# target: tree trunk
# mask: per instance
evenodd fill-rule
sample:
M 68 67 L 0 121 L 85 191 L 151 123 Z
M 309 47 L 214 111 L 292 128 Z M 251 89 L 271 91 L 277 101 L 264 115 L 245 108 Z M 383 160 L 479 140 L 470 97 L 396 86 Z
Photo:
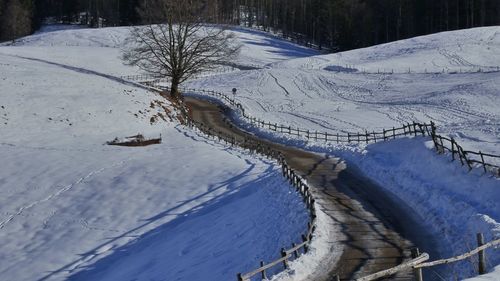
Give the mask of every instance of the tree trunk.
M 181 96 L 180 92 L 179 91 L 179 78 L 175 77 L 175 78 L 173 77 L 171 81 L 171 85 L 170 94 L 171 98 L 177 101 L 180 100 Z

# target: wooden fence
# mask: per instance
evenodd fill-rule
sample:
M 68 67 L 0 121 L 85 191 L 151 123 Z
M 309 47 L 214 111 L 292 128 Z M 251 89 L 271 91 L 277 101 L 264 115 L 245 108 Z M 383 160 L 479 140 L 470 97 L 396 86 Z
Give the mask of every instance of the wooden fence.
M 275 132 L 287 133 L 291 135 L 301 136 L 315 140 L 334 141 L 338 143 L 363 142 L 367 143 L 394 139 L 403 136 L 431 136 L 438 153 L 443 154 L 449 152 L 453 161 L 460 160 L 462 165 L 467 165 L 470 171 L 475 164 L 483 167 L 485 173 L 489 171 L 493 172 L 495 176 L 500 176 L 500 166 L 485 161 L 485 157 L 490 158 L 500 159 L 500 156 L 480 152 L 466 151 L 452 138 L 448 138 L 437 134 L 435 125 L 432 121 L 428 124 L 415 122 L 406 124 L 399 128 L 385 129 L 381 132 L 376 132 L 333 134 L 323 133 L 317 131 L 303 130 L 264 121 L 246 114 L 242 105 L 226 95 L 213 91 L 190 89 L 180 89 L 183 91 L 206 94 L 220 99 L 241 111 L 243 117 L 252 124 L 262 128 L 266 128 Z M 263 260 L 259 262 L 261 266 L 250 272 L 237 274 L 238 281 L 248 281 L 253 277 L 260 274 L 261 279 L 267 279 L 267 270 L 282 263 L 284 269 L 287 269 L 289 260 L 296 258 L 302 253 L 306 253 L 313 236 L 316 218 L 315 201 L 306 182 L 289 167 L 281 153 L 264 144 L 245 137 L 242 141 L 215 129 L 193 120 L 186 115 L 187 124 L 191 127 L 196 126 L 199 130 L 208 135 L 233 146 L 236 145 L 254 152 L 277 159 L 281 166 L 283 175 L 297 190 L 302 195 L 310 213 L 310 219 L 306 233 L 302 235 L 302 242 L 298 244 L 293 243 L 289 249 L 282 248 L 280 252 L 281 258 L 277 259 L 266 264 Z M 425 263 L 430 257 L 425 253 L 420 254 L 416 248 L 412 253 L 413 259 L 395 267 L 357 279 L 357 281 L 364 281 L 375 280 L 392 275 L 413 267 L 417 281 L 423 281 L 422 268 L 455 262 L 466 259 L 478 254 L 479 260 L 478 270 L 480 275 L 485 273 L 485 249 L 500 245 L 500 238 L 485 244 L 483 236 L 479 233 L 477 237 L 478 248 L 458 256 Z M 147 86 L 156 87 L 158 83 L 154 81 Z
M 237 274 L 238 281 L 245 281 L 249 280 L 254 276 L 259 274 L 263 279 L 267 277 L 266 271 L 282 263 L 285 270 L 288 268 L 288 262 L 294 258 L 298 258 L 300 254 L 307 252 L 312 239 L 315 228 L 316 216 L 315 201 L 310 188 L 302 177 L 297 174 L 287 163 L 285 159 L 281 153 L 267 145 L 245 136 L 241 139 L 235 137 L 196 121 L 189 117 L 186 113 L 184 117 L 188 126 L 192 128 L 195 127 L 208 136 L 232 146 L 238 146 L 259 154 L 276 159 L 281 166 L 282 174 L 290 183 L 302 196 L 309 212 L 310 216 L 306 232 L 302 234 L 299 244 L 292 243 L 291 248 L 287 249 L 283 248 L 279 251 L 280 258 L 267 263 L 260 261 L 260 267 L 250 272 Z
M 298 258 L 300 254 L 307 252 L 315 230 L 316 214 L 315 201 L 306 182 L 289 167 L 281 153 L 262 143 L 246 138 L 238 140 L 234 137 L 187 118 L 189 127 L 195 126 L 208 135 L 230 144 L 239 146 L 260 154 L 277 159 L 282 168 L 282 174 L 301 194 L 310 213 L 310 219 L 306 233 L 301 236 L 302 240 L 299 244 L 293 243 L 289 249 L 282 248 L 279 253 L 281 257 L 273 261 L 266 263 L 260 260 L 260 267 L 246 273 L 237 273 L 237 281 L 250 281 L 252 277 L 259 275 L 262 280 L 268 279 L 266 271 L 281 264 L 284 270 L 288 269 L 290 259 Z M 412 268 L 417 281 L 423 281 L 422 268 L 457 262 L 478 255 L 478 274 L 486 274 L 485 249 L 500 245 L 500 238 L 485 244 L 483 236 L 479 232 L 477 236 L 478 248 L 454 257 L 427 262 L 429 255 L 425 253 L 420 254 L 417 248 L 412 251 L 412 259 L 397 266 L 356 279 L 356 281 L 369 281 L 387 277 Z M 485 166 L 484 155 L 479 152 L 477 155 L 483 156 L 481 162 L 471 159 L 466 156 L 475 152 L 464 151 L 453 139 L 449 139 L 436 134 L 436 128 L 433 122 L 429 124 L 412 123 L 401 127 L 384 130 L 380 133 L 364 134 L 356 134 L 360 136 L 373 135 L 373 141 L 377 140 L 377 134 L 381 134 L 381 140 L 393 139 L 399 136 L 416 135 L 431 136 L 439 153 L 444 153 L 445 149 L 452 154 L 453 161 L 458 157 L 462 163 L 468 163 L 470 170 L 473 163 L 479 163 Z M 224 100 L 241 110 L 241 105 L 223 94 L 217 93 Z M 449 148 L 443 140 L 450 142 Z M 365 141 L 371 138 L 367 136 Z
M 427 262 L 429 255 L 425 253 L 420 254 L 417 248 L 412 250 L 412 255 L 413 259 L 395 267 L 378 272 L 356 279 L 356 281 L 368 281 L 377 280 L 381 278 L 390 276 L 402 271 L 408 270 L 409 268 L 413 269 L 417 281 L 423 281 L 424 277 L 422 273 L 422 268 L 432 267 L 445 264 L 449 264 L 471 258 L 477 254 L 478 262 L 477 270 L 479 274 L 484 274 L 487 272 L 486 267 L 486 257 L 485 250 L 489 248 L 500 246 L 500 239 L 493 240 L 487 243 L 484 243 L 484 238 L 482 234 L 478 232 L 477 239 L 478 247 L 470 251 L 457 256 L 430 262 Z
M 500 162 L 500 156 L 486 153 L 464 150 L 452 137 L 448 138 L 434 133 L 432 137 L 435 146 L 438 153 L 443 154 L 447 152 L 451 154 L 452 160 L 453 161 L 459 160 L 462 166 L 467 165 L 469 171 L 473 169 L 474 166 L 482 167 L 482 168 L 486 174 L 489 171 L 498 177 L 500 177 L 500 164 L 496 164 L 489 162 L 492 159 L 499 159 L 496 161 Z
M 141 74 L 139 75 L 134 75 L 120 76 L 120 79 L 131 81 L 138 82 L 147 86 L 157 85 L 160 83 L 169 83 L 170 79 L 166 77 L 162 76 L 157 76 L 146 74 Z M 212 69 L 208 71 L 196 74 L 191 77 L 190 80 L 203 78 L 215 75 L 229 73 L 233 72 L 238 71 L 237 64 L 231 64 L 227 65 L 221 65 L 220 67 Z M 262 67 L 255 65 L 242 65 L 238 67 L 250 69 L 259 69 Z
M 462 166 L 467 166 L 470 172 L 474 167 L 482 168 L 485 173 L 490 173 L 497 177 L 500 177 L 500 155 L 495 155 L 487 153 L 464 150 L 454 139 L 437 134 L 435 125 L 432 121 L 429 123 L 420 123 L 416 122 L 404 124 L 400 127 L 395 127 L 376 132 L 376 131 L 332 133 L 294 127 L 270 122 L 248 115 L 243 106 L 234 99 L 225 94 L 210 90 L 187 88 L 182 88 L 181 91 L 201 94 L 215 97 L 240 111 L 243 118 L 250 124 L 259 128 L 303 138 L 310 140 L 340 143 L 373 143 L 390 140 L 401 137 L 412 136 L 430 136 L 434 143 L 436 149 L 439 154 L 444 154 L 448 151 L 451 155 L 452 161 L 460 161 Z M 164 89 L 168 89 L 168 87 L 158 85 L 163 81 L 155 76 L 141 75 L 134 76 L 124 76 L 123 79 L 142 82 L 146 86 Z
M 304 138 L 310 140 L 340 143 L 373 143 L 390 140 L 402 137 L 413 136 L 430 136 L 434 142 L 436 150 L 440 155 L 448 151 L 451 155 L 452 161 L 460 161 L 462 166 L 466 165 L 470 172 L 474 167 L 479 167 L 483 169 L 485 173 L 489 172 L 500 178 L 500 156 L 486 153 L 465 150 L 452 138 L 445 137 L 436 133 L 436 127 L 434 122 L 426 123 L 420 123 L 416 122 L 404 124 L 400 127 L 395 127 L 376 132 L 375 131 L 369 132 L 338 133 L 319 132 L 316 130 L 303 129 L 265 121 L 255 117 L 248 115 L 242 105 L 229 96 L 215 91 L 191 89 L 181 89 L 186 92 L 199 93 L 215 97 L 240 110 L 243 118 L 252 125 L 272 131 Z
M 325 70 L 335 72 L 345 72 L 367 74 L 382 74 L 386 75 L 397 74 L 460 74 L 481 73 L 485 73 L 500 72 L 500 66 L 494 66 L 472 67 L 461 69 L 451 69 L 443 68 L 440 70 L 435 70 L 431 71 L 426 69 L 421 70 L 417 70 L 409 68 L 403 70 L 385 69 L 387 68 L 369 70 L 365 69 L 366 68 L 345 64 L 347 65 L 340 66 L 326 67 L 322 66 L 318 67 L 311 66 L 311 67 L 306 66 L 306 69 Z
M 146 83 L 146 82 L 158 80 L 163 78 L 162 77 L 145 74 L 140 74 L 142 75 L 134 75 L 120 76 L 120 79 L 136 82 Z

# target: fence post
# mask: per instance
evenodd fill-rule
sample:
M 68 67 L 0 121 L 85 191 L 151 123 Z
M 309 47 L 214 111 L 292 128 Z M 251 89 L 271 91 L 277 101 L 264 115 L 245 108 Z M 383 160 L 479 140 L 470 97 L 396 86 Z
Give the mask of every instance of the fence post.
M 294 254 L 295 258 L 298 258 L 299 254 L 298 255 L 298 250 L 294 250 Z M 292 243 L 292 248 L 295 248 L 296 246 L 296 244 L 294 243 Z
M 393 127 L 393 138 L 394 140 L 396 136 L 395 135 L 395 127 Z
M 471 163 L 467 157 L 467 153 L 464 151 L 462 147 L 460 147 L 461 150 L 465 161 L 467 164 L 470 172 L 472 170 L 472 166 Z
M 261 277 L 263 280 L 267 280 L 267 276 L 265 270 L 262 270 L 261 275 Z M 264 261 L 260 261 L 260 266 L 263 267 L 264 265 Z
M 425 136 L 425 131 L 422 125 L 420 124 L 418 124 L 419 129 L 421 134 L 423 135 L 421 136 Z
M 287 256 L 286 252 L 284 248 L 282 248 L 281 251 L 281 256 L 286 259 L 283 260 L 283 262 L 284 268 L 287 269 L 288 269 L 288 262 L 286 256 L 287 258 Z
M 440 153 L 440 149 L 437 141 L 436 130 L 436 129 L 435 125 L 433 121 L 429 122 L 431 123 L 431 136 L 435 146 L 437 153 Z
M 443 141 L 443 138 L 441 137 L 439 137 L 440 147 L 440 152 L 438 153 L 442 154 L 446 153 L 445 152 Z
M 455 142 L 453 137 L 451 137 L 451 147 L 452 157 L 452 161 L 456 160 L 455 159 Z
M 303 234 L 301 237 L 302 237 L 303 242 L 307 242 L 308 240 L 306 236 L 306 235 Z M 304 253 L 307 253 L 308 251 L 308 246 L 306 243 L 304 246 Z
M 486 265 L 485 252 L 486 251 L 482 250 L 480 252 L 479 250 L 478 257 L 479 261 L 478 268 L 479 274 L 481 275 L 486 273 Z M 484 237 L 482 233 L 477 233 L 477 239 L 478 247 L 479 247 L 485 244 L 484 241 Z
M 429 122 L 431 123 L 431 132 L 432 136 L 435 136 L 436 132 L 436 127 L 434 122 L 433 121 Z
M 415 271 L 414 272 L 416 281 L 423 281 L 422 270 L 421 268 L 417 268 L 413 270 Z M 418 248 L 412 248 L 411 251 L 411 255 L 413 259 L 414 259 L 420 256 L 420 253 Z
M 480 156 L 482 161 L 484 172 L 487 173 L 486 165 L 485 162 L 484 157 L 481 151 L 479 151 Z

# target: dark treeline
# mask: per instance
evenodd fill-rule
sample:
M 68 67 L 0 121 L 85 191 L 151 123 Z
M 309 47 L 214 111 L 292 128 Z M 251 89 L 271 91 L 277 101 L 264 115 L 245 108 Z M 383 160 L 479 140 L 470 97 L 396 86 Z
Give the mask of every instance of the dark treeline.
M 12 40 L 30 34 L 39 28 L 43 21 L 50 19 L 53 22 L 80 24 L 92 27 L 113 26 L 137 24 L 139 20 L 137 12 L 137 8 L 141 0 L 0 0 L 0 41 Z
M 35 24 L 33 20 L 34 12 L 34 0 L 0 0 L 0 41 L 6 40 L 10 40 L 24 35 L 29 34 L 36 28 Z
M 286 37 L 292 38 L 303 43 L 333 50 L 345 50 L 373 45 L 436 32 L 490 25 L 500 25 L 500 0 L 200 0 L 205 2 L 213 22 L 257 27 L 282 33 Z M 0 39 L 7 40 L 28 34 L 37 28 L 43 19 L 50 17 L 58 21 L 84 24 L 95 27 L 104 26 L 130 25 L 139 23 L 137 8 L 142 0 L 0 0 Z
M 267 30 L 271 29 L 282 32 L 286 36 L 308 43 L 336 50 L 345 50 L 373 45 L 411 37 L 444 31 L 474 27 L 500 24 L 500 0 L 217 0 L 218 10 L 218 21 L 262 27 Z
M 40 18 L 52 18 L 58 22 L 69 23 L 79 23 L 88 25 L 92 27 L 129 25 L 138 23 L 137 7 L 139 6 L 140 0 L 38 0 L 37 10 Z

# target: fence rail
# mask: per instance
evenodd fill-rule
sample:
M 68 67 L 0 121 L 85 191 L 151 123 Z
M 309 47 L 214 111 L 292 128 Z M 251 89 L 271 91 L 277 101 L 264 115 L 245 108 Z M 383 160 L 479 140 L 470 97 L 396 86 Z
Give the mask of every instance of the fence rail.
M 429 259 L 429 255 L 426 253 L 422 253 L 422 254 L 415 258 L 411 260 L 401 264 L 395 267 L 391 268 L 381 271 L 356 279 L 356 281 L 368 281 L 380 279 L 380 278 L 385 277 L 396 274 L 396 273 L 407 270 L 411 268 L 413 268 L 417 265 L 426 261 Z
M 468 169 L 472 170 L 475 165 L 483 168 L 484 172 L 486 173 L 489 171 L 496 175 L 496 176 L 500 176 L 500 164 L 495 164 L 487 161 L 493 159 L 500 159 L 500 156 L 486 153 L 464 150 L 462 146 L 457 143 L 454 138 L 450 138 L 435 134 L 432 135 L 432 136 L 436 149 L 439 154 L 443 154 L 446 152 L 450 153 L 453 161 L 458 160 L 461 162 L 462 166 L 467 165 Z
M 184 91 L 203 94 L 215 97 L 221 99 L 230 105 L 240 110 L 244 119 L 252 125 L 272 131 L 299 137 L 303 137 L 309 140 L 342 143 L 370 143 L 394 139 L 405 136 L 430 136 L 434 143 L 436 149 L 439 154 L 444 154 L 445 151 L 450 152 L 453 161 L 459 160 L 462 166 L 467 165 L 469 172 L 475 166 L 482 167 L 485 173 L 489 172 L 500 178 L 500 165 L 491 161 L 494 159 L 500 159 L 500 155 L 496 155 L 485 153 L 465 150 L 452 138 L 445 137 L 436 133 L 436 127 L 434 122 L 426 123 L 422 123 L 414 122 L 405 124 L 398 128 L 384 129 L 378 132 L 373 131 L 371 132 L 366 131 L 363 133 L 356 132 L 350 133 L 332 133 L 307 130 L 265 121 L 247 114 L 242 105 L 226 95 L 215 91 L 192 89 L 183 89 Z
M 422 268 L 432 267 L 440 265 L 452 263 L 464 260 L 472 257 L 478 254 L 478 265 L 477 269 L 480 274 L 486 274 L 486 260 L 485 251 L 486 249 L 500 245 L 500 239 L 493 240 L 485 244 L 483 234 L 478 232 L 477 237 L 478 247 L 466 253 L 454 257 L 427 262 L 430 256 L 426 253 L 419 254 L 417 247 L 411 252 L 416 254 L 413 259 L 400 265 L 360 278 L 356 279 L 356 281 L 366 281 L 377 280 L 384 277 L 387 277 L 410 268 L 414 268 L 415 275 L 417 281 L 423 281 Z
M 263 279 L 266 278 L 266 270 L 283 263 L 284 270 L 288 268 L 288 261 L 294 258 L 298 258 L 300 254 L 307 253 L 310 244 L 312 240 L 315 229 L 316 216 L 315 201 L 310 188 L 304 179 L 295 172 L 287 163 L 281 152 L 275 150 L 269 146 L 261 143 L 245 136 L 242 140 L 199 122 L 192 119 L 188 114 L 183 114 L 187 124 L 191 128 L 195 127 L 208 136 L 231 145 L 232 146 L 236 145 L 256 153 L 277 159 L 281 167 L 283 177 L 288 180 L 291 185 L 300 193 L 309 212 L 309 221 L 307 225 L 307 231 L 301 235 L 301 243 L 297 244 L 293 243 L 289 249 L 282 248 L 279 253 L 281 257 L 266 264 L 262 260 L 259 267 L 249 273 L 238 273 L 237 277 L 239 281 L 245 281 L 249 280 L 254 276 L 260 273 Z
M 376 132 L 333 134 L 326 132 L 322 133 L 317 131 L 306 130 L 270 123 L 247 115 L 242 105 L 226 95 L 213 91 L 190 89 L 180 89 L 184 91 L 206 94 L 220 99 L 241 111 L 243 118 L 252 124 L 278 132 L 287 133 L 291 135 L 304 136 L 308 139 L 322 140 L 326 141 L 367 143 L 388 140 L 403 136 L 431 136 L 438 154 L 450 153 L 453 161 L 459 159 L 463 167 L 466 163 L 470 171 L 476 165 L 481 165 L 486 173 L 490 171 L 496 176 L 500 176 L 500 166 L 485 161 L 485 157 L 490 158 L 500 159 L 499 155 L 464 150 L 454 139 L 442 136 L 437 134 L 434 122 L 426 123 L 408 123 L 399 128 L 385 129 L 381 132 Z M 283 267 L 287 269 L 290 258 L 299 256 L 301 250 L 306 253 L 314 232 L 316 216 L 315 201 L 305 181 L 288 166 L 281 153 L 268 146 L 245 138 L 242 142 L 238 142 L 234 137 L 215 130 L 186 117 L 189 126 L 197 126 L 202 132 L 231 144 L 240 146 L 255 152 L 277 159 L 282 167 L 282 174 L 301 194 L 310 212 L 310 219 L 307 232 L 302 235 L 302 243 L 298 244 L 292 243 L 292 247 L 287 250 L 282 248 L 280 252 L 282 257 L 266 264 L 260 260 L 260 267 L 245 274 L 237 273 L 238 281 L 248 281 L 254 276 L 260 273 L 262 279 L 267 279 L 266 270 L 283 263 Z M 419 254 L 417 248 L 413 259 L 395 267 L 357 279 L 357 281 L 364 281 L 373 280 L 392 275 L 400 271 L 413 267 L 417 281 L 423 281 L 421 268 L 456 262 L 479 254 L 479 274 L 485 274 L 485 249 L 500 245 L 500 238 L 485 244 L 483 236 L 479 232 L 478 237 L 478 248 L 461 255 L 454 257 L 425 263 L 429 258 L 428 253 Z M 152 87 L 158 86 L 156 82 L 146 84 Z
M 500 155 L 496 155 L 480 152 L 470 151 L 466 150 L 453 139 L 437 134 L 434 122 L 426 123 L 415 122 L 404 124 L 400 127 L 395 127 L 376 132 L 346 132 L 338 133 L 320 132 L 316 130 L 303 129 L 270 122 L 251 116 L 247 114 L 241 103 L 225 94 L 211 90 L 187 88 L 182 88 L 181 91 L 201 94 L 211 96 L 221 100 L 240 111 L 242 116 L 249 124 L 272 131 L 298 137 L 302 137 L 308 140 L 331 142 L 342 144 L 357 143 L 373 143 L 409 136 L 430 136 L 432 139 L 438 154 L 444 154 L 448 151 L 451 155 L 452 161 L 460 161 L 462 166 L 467 166 L 470 172 L 474 167 L 482 168 L 485 174 L 490 173 L 497 177 L 500 177 Z M 160 80 L 152 76 L 144 75 L 137 75 L 128 80 L 135 81 L 144 81 L 147 86 L 165 89 L 169 87 L 159 86 Z M 492 162 L 493 159 L 498 159 L 497 162 Z

